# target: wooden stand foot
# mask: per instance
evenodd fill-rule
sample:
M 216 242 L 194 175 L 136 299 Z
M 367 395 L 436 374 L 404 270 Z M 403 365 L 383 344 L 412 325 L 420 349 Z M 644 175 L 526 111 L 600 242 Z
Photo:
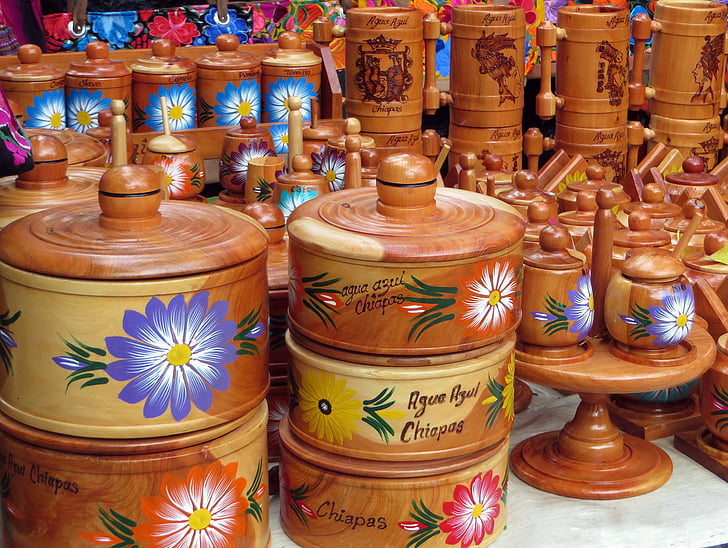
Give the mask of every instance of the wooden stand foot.
M 687 456 L 725 481 L 728 481 L 728 452 L 715 447 L 712 433 L 704 427 L 699 429 L 688 432 L 682 432 L 675 435 L 674 440 L 674 447 Z
M 700 414 L 696 399 L 692 396 L 678 402 L 664 403 L 645 402 L 619 396 L 611 396 L 608 402 L 608 407 L 611 420 L 623 431 L 634 436 L 647 440 L 656 440 L 681 432 L 698 428 L 704 423 Z
M 526 483 L 545 491 L 569 497 L 589 499 L 614 499 L 630 497 L 653 491 L 668 480 L 672 472 L 672 462 L 663 450 L 647 441 L 621 433 L 609 418 L 606 394 L 581 394 L 582 400 L 573 419 L 559 432 L 551 432 L 538 435 L 520 443 L 511 453 L 511 466 L 515 474 Z

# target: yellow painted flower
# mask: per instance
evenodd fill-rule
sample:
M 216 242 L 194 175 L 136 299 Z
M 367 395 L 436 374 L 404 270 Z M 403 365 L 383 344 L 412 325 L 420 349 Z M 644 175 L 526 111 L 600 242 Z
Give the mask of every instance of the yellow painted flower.
M 358 430 L 357 422 L 362 418 L 361 409 L 363 404 L 354 398 L 356 391 L 352 389 L 346 389 L 346 379 L 337 379 L 334 375 L 323 372 L 315 372 L 303 376 L 299 392 L 299 405 L 302 411 L 302 417 L 309 427 L 309 432 L 314 434 L 320 439 L 325 439 L 329 442 L 340 444 L 347 440 L 352 438 L 352 432 Z
M 511 354 L 510 360 L 508 364 L 508 371 L 505 378 L 505 385 L 502 394 L 502 408 L 504 409 L 505 415 L 507 420 L 512 420 L 514 417 L 514 405 L 515 389 L 514 385 L 515 375 L 515 354 Z

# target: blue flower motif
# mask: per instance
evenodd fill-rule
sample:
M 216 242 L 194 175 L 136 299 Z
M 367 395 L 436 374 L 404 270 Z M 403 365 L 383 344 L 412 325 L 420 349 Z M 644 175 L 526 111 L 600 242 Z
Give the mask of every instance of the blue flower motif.
M 296 207 L 314 198 L 319 194 L 315 189 L 307 189 L 304 187 L 298 186 L 293 188 L 291 192 L 283 190 L 280 196 L 280 202 L 276 204 L 282 211 L 286 220 Z
M 229 389 L 230 377 L 226 366 L 236 360 L 236 348 L 232 340 L 236 333 L 236 322 L 225 319 L 230 304 L 225 301 L 217 301 L 208 309 L 208 291 L 193 296 L 186 306 L 183 295 L 174 296 L 167 308 L 158 297 L 153 297 L 146 306 L 145 315 L 128 309 L 123 316 L 123 328 L 130 337 L 109 337 L 105 339 L 109 353 L 119 359 L 107 365 L 108 375 L 118 381 L 129 381 L 119 394 L 121 400 L 133 404 L 145 400 L 144 415 L 148 419 L 162 415 L 169 407 L 175 420 L 180 421 L 189 414 L 192 402 L 200 410 L 206 412 L 210 409 L 214 390 L 223 391 Z
M 98 115 L 101 110 L 110 108 L 111 99 L 104 97 L 102 90 L 91 91 L 87 89 L 69 89 L 66 100 L 66 113 L 68 126 L 75 131 L 81 133 L 85 133 L 89 128 L 98 127 Z
M 448 78 L 450 75 L 450 64 L 451 44 L 450 40 L 444 40 L 440 37 L 436 42 L 436 75 L 441 78 Z
M 56 89 L 47 91 L 40 95 L 36 95 L 33 100 L 33 106 L 27 108 L 27 118 L 25 121 L 25 126 L 31 128 L 56 129 L 58 130 L 66 128 L 66 105 L 64 93 L 62 89 Z
M 665 295 L 662 300 L 662 306 L 649 306 L 649 314 L 654 321 L 645 327 L 646 331 L 656 339 L 652 342 L 656 346 L 671 346 L 680 343 L 689 333 L 693 324 L 695 313 L 695 305 L 692 289 L 689 285 L 679 284 L 673 287 L 673 293 Z
M 130 35 L 134 32 L 138 16 L 136 11 L 120 11 L 111 13 L 97 12 L 88 12 L 88 18 L 92 32 L 101 40 L 107 42 L 112 49 L 118 49 L 127 47 L 130 40 Z
M 242 116 L 254 116 L 256 121 L 260 121 L 260 110 L 261 106 L 260 97 L 260 82 L 256 79 L 250 80 L 242 80 L 238 86 L 230 82 L 227 83 L 223 92 L 219 92 L 216 97 L 217 103 L 212 110 L 218 117 L 216 121 L 218 125 L 225 126 L 239 126 Z
M 222 34 L 231 34 L 237 36 L 242 44 L 246 44 L 249 39 L 249 30 L 246 20 L 238 18 L 238 14 L 232 9 L 228 9 L 228 22 L 224 25 L 220 23 L 217 8 L 212 8 L 205 16 L 205 21 L 209 26 L 204 32 L 207 38 L 209 44 L 214 44 L 218 36 Z
M 578 333 L 578 340 L 582 340 L 590 331 L 593 323 L 594 315 L 594 301 L 591 282 L 590 275 L 583 275 L 578 278 L 576 290 L 569 290 L 568 293 L 569 298 L 573 304 L 564 309 L 564 315 L 573 323 L 568 330 L 572 333 Z
M 310 101 L 315 94 L 313 82 L 309 82 L 304 78 L 291 78 L 281 78 L 270 84 L 269 92 L 265 93 L 264 98 L 264 111 L 268 113 L 270 122 L 287 122 L 289 113 L 288 100 L 289 96 L 298 96 L 302 101 L 301 113 L 304 120 L 309 120 L 311 115 Z
M 196 114 L 196 99 L 194 89 L 187 83 L 175 84 L 169 87 L 160 86 L 156 95 L 150 95 L 150 105 L 145 106 L 146 124 L 154 131 L 163 131 L 163 126 L 160 96 L 167 97 L 169 123 L 171 131 L 176 131 L 195 128 Z
M 283 154 L 288 153 L 288 125 L 286 124 L 271 125 L 271 133 L 273 140 L 274 147 L 277 154 Z

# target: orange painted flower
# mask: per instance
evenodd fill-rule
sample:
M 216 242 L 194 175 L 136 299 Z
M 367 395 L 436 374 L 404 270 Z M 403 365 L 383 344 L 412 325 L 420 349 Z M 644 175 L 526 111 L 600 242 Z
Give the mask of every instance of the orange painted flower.
M 188 474 L 185 481 L 167 473 L 162 483 L 161 490 L 164 496 L 142 498 L 141 505 L 142 512 L 153 521 L 141 524 L 133 530 L 139 540 L 150 542 L 145 548 L 184 548 L 194 546 L 200 548 L 234 548 L 235 540 L 245 533 L 245 518 L 248 502 L 244 492 L 247 480 L 236 477 L 237 463 L 231 463 L 223 466 L 218 460 L 205 467 L 196 466 Z

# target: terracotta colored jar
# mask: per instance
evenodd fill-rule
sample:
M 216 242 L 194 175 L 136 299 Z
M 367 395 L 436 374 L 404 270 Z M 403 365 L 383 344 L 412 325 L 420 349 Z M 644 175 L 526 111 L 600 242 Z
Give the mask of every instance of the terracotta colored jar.
M 151 56 L 139 58 L 131 65 L 133 85 L 133 105 L 132 128 L 133 132 L 142 132 L 163 131 L 163 124 L 160 97 L 166 96 L 171 131 L 187 130 L 196 127 L 197 115 L 197 68 L 194 62 L 187 57 L 176 55 L 174 41 L 164 38 L 160 38 L 152 41 Z
M 3 339 L 3 366 L 0 370 L 0 410 L 19 422 L 51 432 L 95 438 L 144 438 L 171 435 L 208 428 L 238 418 L 255 408 L 266 396 L 269 376 L 267 365 L 268 311 L 265 270 L 267 237 L 259 224 L 244 216 L 205 205 L 162 200 L 158 174 L 145 166 L 129 165 L 110 168 L 100 180 L 98 202 L 88 201 L 35 213 L 8 225 L 0 233 L 0 288 L 2 312 L 13 346 Z
M 111 100 L 118 99 L 125 101 L 127 119 L 132 119 L 132 77 L 130 68 L 123 62 L 109 58 L 109 47 L 105 42 L 95 41 L 88 43 L 85 50 L 86 59 L 70 62 L 65 81 L 66 99 L 66 123 L 69 128 L 80 133 L 85 133 L 87 129 L 98 125 L 98 114 L 101 110 L 110 108 Z
M 197 143 L 194 138 L 181 134 L 173 135 L 163 134 L 149 140 L 142 160 L 143 164 L 155 166 L 163 170 L 169 198 L 175 200 L 186 200 L 205 201 L 204 197 L 199 196 L 206 184 L 206 174 L 204 160 L 197 148 Z
M 329 192 L 329 185 L 327 179 L 323 176 L 312 172 L 312 162 L 310 158 L 302 153 L 294 157 L 292 161 L 292 172 L 278 175 L 273 192 L 272 201 L 280 208 L 286 220 L 299 207 L 304 203 Z
M 290 243 L 290 329 L 317 342 L 350 351 L 391 355 L 436 354 L 461 351 L 488 345 L 512 332 L 520 320 L 519 273 L 524 222 L 512 207 L 494 198 L 467 191 L 437 187 L 434 164 L 424 155 L 401 153 L 382 159 L 377 176 L 377 187 L 338 191 L 299 206 L 287 220 Z
M 198 58 L 195 62 L 197 69 L 197 127 L 238 126 L 243 116 L 251 116 L 259 121 L 261 112 L 260 87 L 261 83 L 260 78 L 261 74 L 260 59 L 246 52 L 238 51 L 240 43 L 238 36 L 223 33 L 214 40 L 218 51 Z

